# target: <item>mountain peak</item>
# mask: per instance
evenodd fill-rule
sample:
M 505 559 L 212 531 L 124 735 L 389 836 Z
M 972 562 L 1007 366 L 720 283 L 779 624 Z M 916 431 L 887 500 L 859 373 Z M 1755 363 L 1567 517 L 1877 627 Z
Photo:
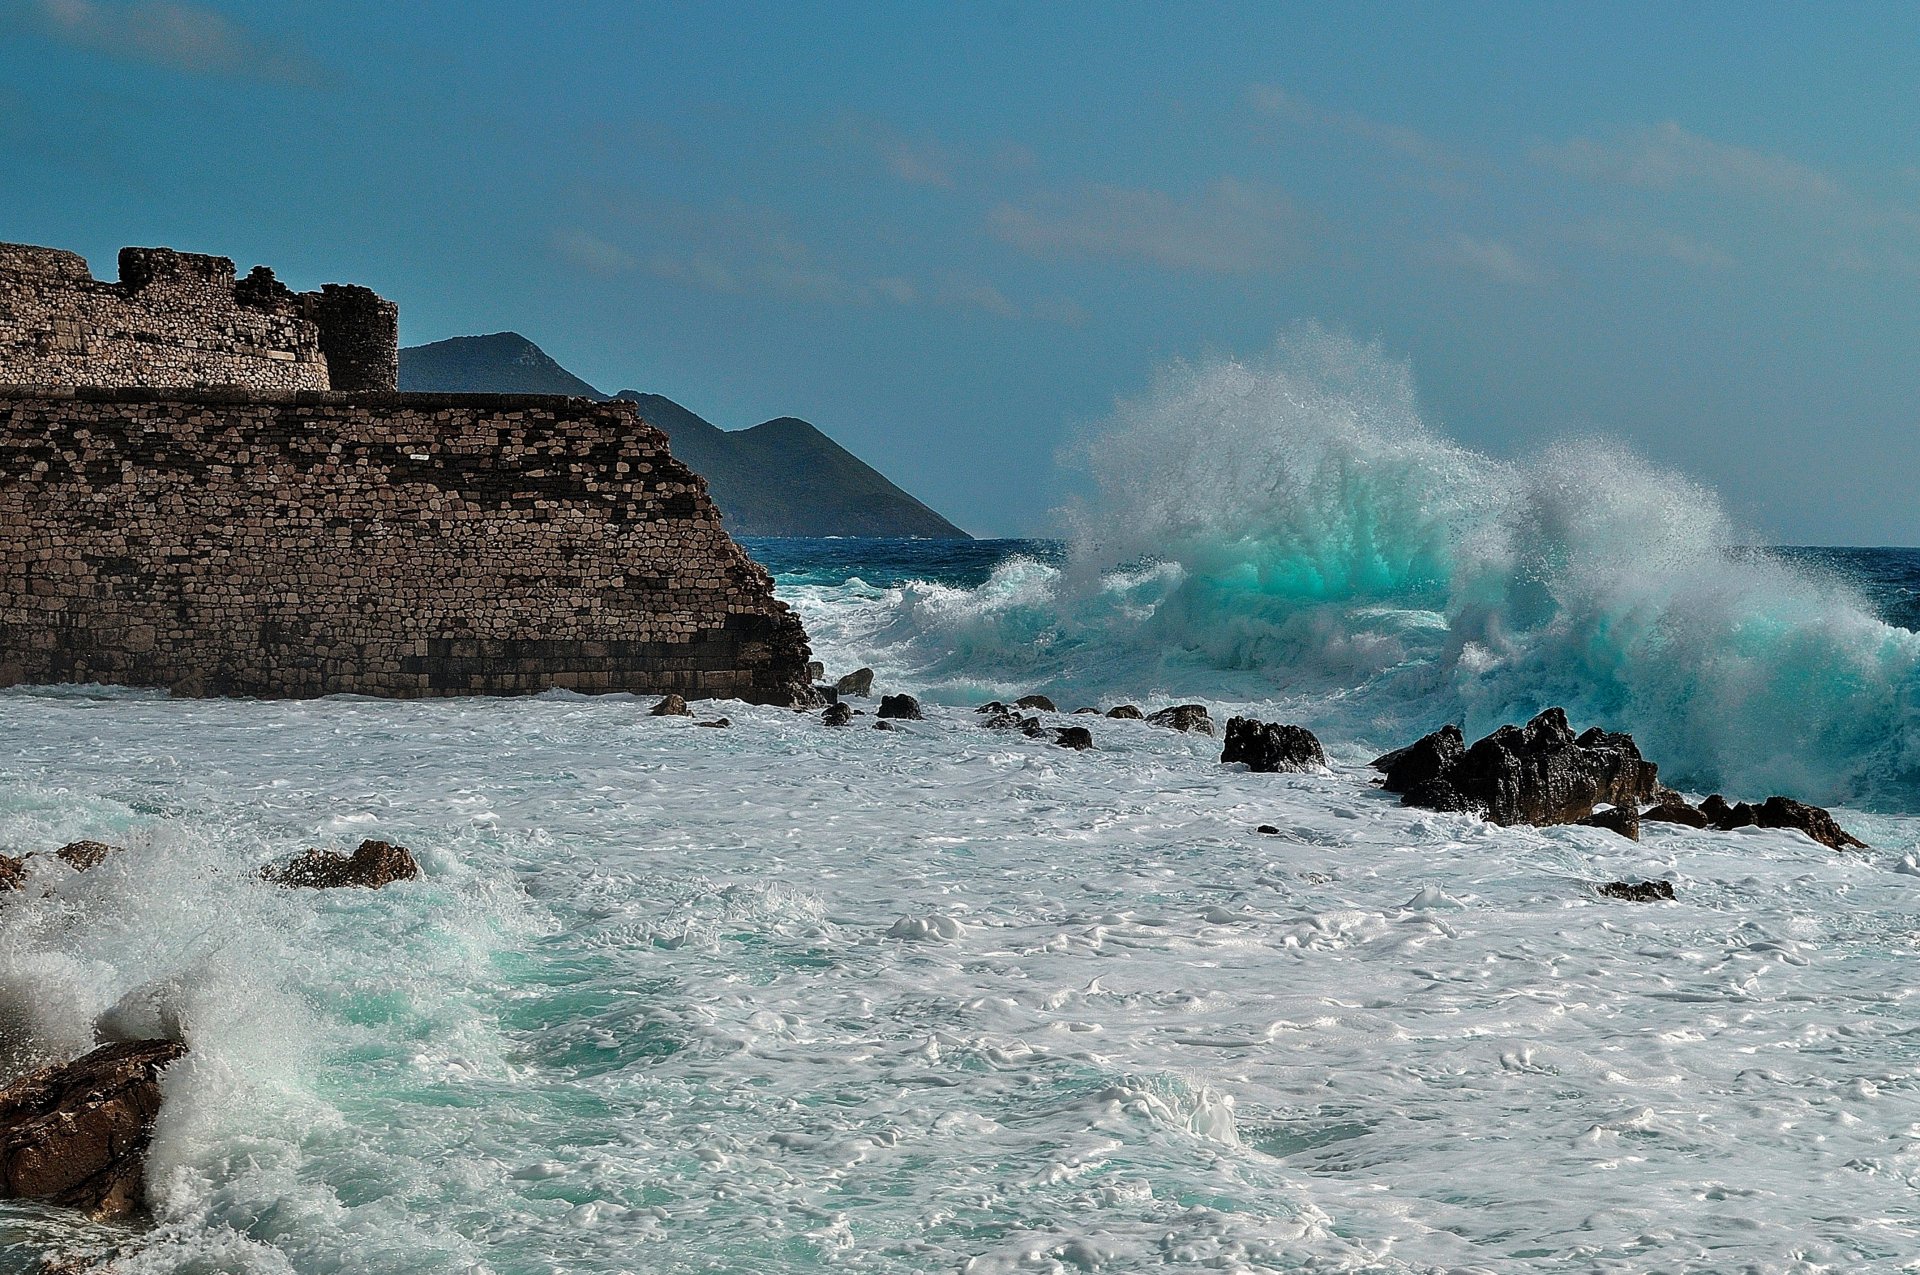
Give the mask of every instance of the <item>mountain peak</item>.
M 399 387 L 401 391 L 553 394 L 600 399 L 608 397 L 564 368 L 530 340 L 514 331 L 458 337 L 401 350 Z

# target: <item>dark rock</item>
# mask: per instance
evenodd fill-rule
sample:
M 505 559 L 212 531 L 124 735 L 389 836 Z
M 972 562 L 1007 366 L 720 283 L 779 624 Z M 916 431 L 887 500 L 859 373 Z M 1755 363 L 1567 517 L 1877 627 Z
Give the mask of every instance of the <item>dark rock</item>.
M 806 667 L 807 681 L 817 683 L 823 681 L 825 674 L 825 665 L 819 661 L 809 661 Z
M 822 718 L 823 724 L 829 726 L 844 726 L 850 723 L 853 715 L 850 705 L 837 702 L 830 705 L 824 712 Z
M 674 716 L 693 716 L 683 697 L 678 694 L 669 694 L 661 700 L 652 708 L 650 715 L 655 717 Z
M 1724 829 L 1734 810 L 1719 793 L 1714 793 L 1705 798 L 1700 805 L 1699 810 L 1711 826 Z
M 1096 708 L 1083 706 L 1074 710 L 1074 715 L 1100 715 L 1100 711 Z
M 1608 830 L 1635 841 L 1639 840 L 1641 817 L 1635 804 L 1630 804 L 1597 811 L 1578 821 L 1582 825 Z
M 975 709 L 977 714 L 999 714 L 1007 711 L 1007 706 L 998 700 L 986 702 Z
M 864 697 L 870 696 L 875 671 L 868 667 L 863 667 L 840 678 L 835 685 L 836 694 Z
M 1183 732 L 1204 734 L 1211 736 L 1216 733 L 1207 708 L 1195 703 L 1168 707 L 1155 712 L 1146 718 L 1149 723 Z
M 159 1077 L 164 1068 L 186 1054 L 185 1046 L 173 1041 L 140 1041 L 105 1045 L 77 1060 L 29 1073 L 0 1092 L 0 1197 L 32 1199 L 82 1210 L 99 1220 L 133 1217 L 145 1207 L 144 1158 L 161 1101 Z
M 0 854 L 0 892 L 24 889 L 27 871 L 24 859 Z
M 1402 793 L 1402 804 L 1442 810 L 1473 810 L 1499 825 L 1575 823 L 1591 815 L 1597 805 L 1632 806 L 1635 812 L 1657 786 L 1657 766 L 1643 759 L 1630 736 L 1594 728 L 1576 737 L 1560 708 L 1548 708 L 1522 726 L 1505 725 L 1461 752 L 1459 730 L 1449 726 L 1375 762 L 1388 773 L 1385 788 Z
M 817 685 L 814 689 L 820 701 L 829 705 L 839 702 L 839 694 L 833 686 L 825 685 Z
M 730 728 L 731 722 L 729 718 L 723 717 L 705 721 L 696 722 L 696 726 L 707 728 Z
M 55 856 L 77 871 L 86 871 L 97 866 L 110 855 L 122 852 L 120 847 L 92 840 L 81 840 L 69 844 L 54 852 Z
M 1832 849 L 1866 848 L 1866 844 L 1841 828 L 1826 809 L 1801 802 L 1775 794 L 1753 810 L 1753 822 L 1762 828 L 1790 828 L 1799 830 L 1815 841 Z
M 1058 746 L 1079 751 L 1091 750 L 1095 746 L 1089 728 L 1069 726 L 1056 729 L 1053 733 L 1055 742 Z
M 1675 897 L 1673 886 L 1667 881 L 1646 881 L 1634 883 L 1615 881 L 1596 887 L 1598 893 L 1604 896 L 1631 902 L 1673 901 Z
M 1648 822 L 1669 823 L 1699 829 L 1707 828 L 1710 823 L 1707 815 L 1700 809 L 1694 807 L 1678 796 L 1674 795 L 1660 800 L 1641 814 L 1640 818 L 1643 823 Z
M 1236 716 L 1228 720 L 1221 760 L 1222 764 L 1245 763 L 1251 771 L 1262 773 L 1280 773 L 1306 771 L 1326 767 L 1326 759 L 1321 744 L 1311 731 L 1295 725 L 1265 723 L 1255 719 Z
M 911 720 L 923 720 L 923 714 L 916 698 L 907 694 L 882 696 L 876 715 L 883 718 Z
M 1257 833 L 1265 835 L 1280 835 L 1280 830 L 1277 826 L 1269 824 L 1261 824 L 1255 830 Z
M 416 879 L 422 874 L 410 850 L 384 841 L 368 839 L 363 841 L 351 856 L 330 851 L 310 850 L 279 867 L 266 869 L 262 874 L 267 880 L 290 887 L 329 888 L 379 888 L 396 881 Z
M 1032 738 L 1041 738 L 1047 733 L 1047 729 L 1036 715 L 1019 720 L 1019 728 L 1022 733 Z
M 1105 716 L 1111 719 L 1122 720 L 1143 720 L 1144 715 L 1138 707 L 1130 704 L 1124 704 L 1108 709 Z
M 884 731 L 893 731 L 895 728 L 891 721 L 883 720 L 877 720 L 873 725 L 873 730 Z
M 1057 712 L 1055 704 L 1049 697 L 1039 694 L 1029 694 L 1018 699 L 1015 704 L 1016 708 L 1049 712 Z
M 1002 710 L 989 715 L 982 724 L 988 729 L 1003 731 L 1018 729 L 1021 725 L 1021 719 L 1015 714 Z

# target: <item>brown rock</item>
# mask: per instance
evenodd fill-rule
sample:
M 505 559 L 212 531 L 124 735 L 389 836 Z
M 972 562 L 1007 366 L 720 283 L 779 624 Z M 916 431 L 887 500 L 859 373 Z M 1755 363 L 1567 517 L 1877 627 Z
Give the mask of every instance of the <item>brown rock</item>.
M 127 1218 L 145 1209 L 144 1158 L 161 1100 L 158 1078 L 165 1067 L 185 1054 L 186 1047 L 170 1040 L 108 1044 L 77 1060 L 31 1073 L 0 1092 L 0 1196 L 38 1200 L 83 1210 L 96 1219 Z
M 1646 810 L 1640 816 L 1642 822 L 1665 822 L 1698 829 L 1708 828 L 1709 824 L 1707 815 L 1675 794 Z
M 1057 711 L 1054 702 L 1047 696 L 1040 694 L 1029 694 L 1018 699 L 1015 704 L 1015 708 L 1030 710 L 1050 712 Z
M 1593 728 L 1575 736 L 1562 709 L 1549 707 L 1522 726 L 1506 725 L 1463 750 L 1460 730 L 1451 725 L 1373 763 L 1387 773 L 1386 789 L 1401 792 L 1404 805 L 1451 811 L 1476 811 L 1497 825 L 1547 825 L 1573 823 L 1586 819 L 1600 803 L 1637 810 L 1657 788 L 1657 767 L 1643 758 L 1629 735 Z
M 81 840 L 69 844 L 54 852 L 56 856 L 77 871 L 85 871 L 97 866 L 109 855 L 122 852 L 121 848 L 93 840 Z
M 1213 723 L 1206 708 L 1196 703 L 1172 706 L 1159 710 L 1145 718 L 1151 724 L 1187 733 L 1199 733 L 1211 736 L 1215 734 Z
M 659 701 L 650 711 L 650 715 L 655 717 L 674 716 L 692 716 L 692 713 L 683 697 L 676 693 L 668 695 Z
M 1641 818 L 1635 805 L 1631 803 L 1624 806 L 1618 806 L 1595 812 L 1576 822 L 1582 825 L 1608 830 L 1635 841 L 1639 840 Z
M 1122 704 L 1109 709 L 1105 714 L 1109 719 L 1124 720 L 1143 720 L 1144 715 L 1138 707 L 1130 704 Z
M 369 839 L 362 842 L 351 856 L 330 851 L 310 850 L 280 867 L 267 869 L 262 874 L 267 880 L 290 887 L 327 888 L 359 887 L 378 888 L 396 881 L 415 879 L 421 875 L 417 862 L 409 850 L 387 842 Z
M 725 717 L 697 722 L 696 726 L 707 728 L 730 728 L 731 722 L 729 718 Z
M 874 669 L 863 667 L 840 678 L 834 688 L 837 695 L 850 695 L 862 697 L 870 697 L 874 676 Z
M 847 704 L 837 702 L 825 708 L 822 718 L 823 724 L 829 726 L 844 726 L 850 723 L 853 714 L 851 708 Z
M 26 877 L 26 865 L 24 859 L 4 855 L 0 855 L 0 892 L 24 889 Z
M 919 703 L 916 698 L 908 694 L 882 696 L 877 713 L 878 717 L 908 720 L 923 720 L 923 714 Z
M 1841 828 L 1827 810 L 1775 794 L 1753 810 L 1753 822 L 1762 828 L 1790 828 L 1799 830 L 1815 841 L 1832 849 L 1865 848 L 1866 844 Z
M 1092 750 L 1095 746 L 1089 728 L 1069 726 L 1055 729 L 1053 733 L 1055 745 L 1078 751 Z

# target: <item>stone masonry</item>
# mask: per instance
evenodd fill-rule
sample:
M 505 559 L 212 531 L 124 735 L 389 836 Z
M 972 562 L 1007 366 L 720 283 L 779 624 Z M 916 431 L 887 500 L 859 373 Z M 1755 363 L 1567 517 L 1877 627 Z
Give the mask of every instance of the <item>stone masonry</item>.
M 366 289 L 337 286 L 295 295 L 261 268 L 236 283 L 231 262 L 152 249 L 122 252 L 120 284 L 95 283 L 78 256 L 0 244 L 0 684 L 79 682 L 161 687 L 189 695 L 308 696 L 344 692 L 389 696 L 621 691 L 797 704 L 811 701 L 806 635 L 761 568 L 725 533 L 701 478 L 670 456 L 667 439 L 628 403 L 540 396 L 391 393 L 397 361 L 396 309 Z
M 258 390 L 394 390 L 397 380 L 397 307 L 365 288 L 332 284 L 316 292 L 294 293 L 261 266 L 238 282 L 230 259 L 151 248 L 126 248 L 119 254 L 120 282 L 96 282 L 83 259 L 64 250 L 0 243 L 0 384 L 72 386 L 240 386 Z

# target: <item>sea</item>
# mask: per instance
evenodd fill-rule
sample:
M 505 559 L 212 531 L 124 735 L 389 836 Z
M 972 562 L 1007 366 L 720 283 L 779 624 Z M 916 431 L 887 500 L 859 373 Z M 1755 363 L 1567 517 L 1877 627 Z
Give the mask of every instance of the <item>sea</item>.
M 0 1202 L 0 1272 L 30 1272 L 49 1250 L 103 1254 L 112 1272 L 413 1273 L 810 1272 L 1848 1272 L 1920 1270 L 1920 549 L 1760 548 L 1708 489 L 1603 439 L 1555 440 L 1518 459 L 1478 455 L 1423 418 L 1407 368 L 1366 345 L 1309 329 L 1261 359 L 1177 365 L 1083 440 L 1084 493 L 1050 541 L 750 541 L 832 676 L 871 666 L 877 691 L 918 696 L 925 720 L 826 728 L 816 712 L 723 702 L 695 706 L 727 729 L 649 715 L 645 698 L 194 700 L 89 685 L 0 691 L 0 851 L 22 854 L 92 837 L 128 847 L 86 874 L 36 859 L 32 889 L 0 897 L 0 1080 L 89 1049 L 98 1025 L 184 1036 L 149 1152 L 152 1226 L 114 1231 L 32 1205 Z M 1548 706 L 1634 737 L 1684 792 L 1818 800 L 1872 848 L 1840 854 L 1784 830 L 1512 828 L 1403 807 L 1373 784 L 1372 757 L 1451 720 L 1475 735 Z M 1326 772 L 1269 776 L 1219 764 L 1219 739 L 1071 711 L 1183 703 L 1310 726 L 1327 746 Z M 425 877 L 379 890 L 281 890 L 257 879 L 262 863 L 375 836 L 413 847 Z M 977 705 L 1038 691 L 1095 737 L 1088 753 L 983 728 Z M 1673 903 L 1625 904 L 1593 889 L 1615 879 L 1671 882 Z

